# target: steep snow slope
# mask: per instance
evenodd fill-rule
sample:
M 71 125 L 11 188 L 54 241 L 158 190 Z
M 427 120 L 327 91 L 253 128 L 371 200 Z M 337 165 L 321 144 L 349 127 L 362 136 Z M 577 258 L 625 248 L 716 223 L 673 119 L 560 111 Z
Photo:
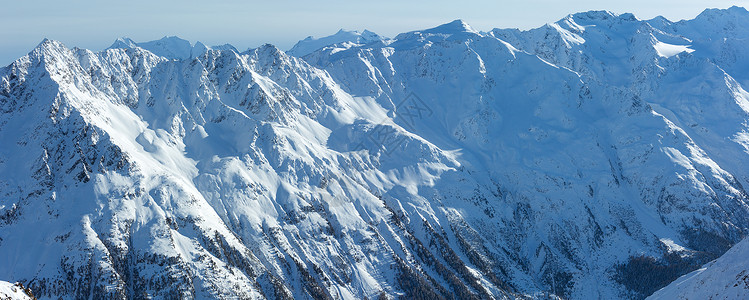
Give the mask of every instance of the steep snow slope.
M 5 300 L 20 300 L 33 299 L 22 286 L 4 281 L 0 281 L 0 299 Z
M 267 45 L 241 53 L 234 50 L 193 51 L 194 47 L 177 40 L 149 48 L 125 40 L 97 53 L 46 40 L 29 54 L 0 71 L 0 145 L 0 170 L 0 267 L 0 278 L 22 282 L 42 298 L 337 298 L 346 299 L 384 297 L 427 298 L 641 298 L 725 252 L 749 232 L 749 207 L 743 185 L 748 183 L 747 156 L 748 93 L 719 57 L 699 46 L 696 37 L 680 35 L 693 25 L 588 11 L 532 31 L 497 30 L 482 34 L 459 20 L 430 29 L 399 34 L 392 41 L 327 44 L 300 59 Z M 749 17 L 734 10 L 736 23 Z M 640 285 L 644 274 L 656 279 Z
M 534 285 L 574 298 L 643 297 L 669 281 L 650 283 L 654 286 L 638 286 L 628 281 L 638 271 L 630 266 L 640 255 L 666 260 L 672 250 L 679 253 L 668 272 L 682 273 L 681 265 L 697 266 L 727 250 L 731 243 L 740 240 L 747 231 L 746 174 L 746 150 L 741 138 L 746 129 L 746 91 L 716 64 L 687 51 L 667 57 L 659 56 L 656 48 L 661 40 L 680 46 L 688 38 L 657 32 L 649 24 L 630 15 L 617 16 L 607 12 L 590 12 L 569 16 L 560 22 L 527 32 L 495 30 L 485 37 L 458 20 L 430 30 L 400 34 L 387 46 L 365 46 L 343 51 L 321 50 L 304 58 L 327 71 L 352 94 L 374 96 L 382 106 L 397 109 L 397 102 L 414 92 L 430 109 L 431 117 L 412 123 L 409 117 L 395 120 L 443 149 L 460 149 L 463 166 L 470 169 L 479 186 L 472 193 L 464 187 L 459 199 L 486 199 L 484 213 L 460 213 L 470 227 L 478 227 L 487 249 L 501 249 L 536 277 Z M 619 291 L 622 284 L 631 290 L 623 295 Z M 444 181 L 440 181 L 441 190 L 448 190 Z M 534 289 L 531 284 L 519 289 Z
M 721 257 L 705 265 L 699 269 L 681 277 L 666 287 L 658 291 L 646 299 L 745 299 L 749 293 L 749 259 L 749 239 L 745 239 L 733 247 Z
M 742 66 L 749 62 L 749 57 L 744 57 L 747 31 L 740 25 L 749 22 L 748 13 L 744 8 L 733 7 L 726 10 L 707 10 L 693 20 L 672 23 L 662 18 L 642 21 L 629 14 L 615 15 L 609 12 L 590 12 L 571 15 L 556 23 L 525 32 L 495 29 L 491 35 L 514 42 L 521 49 L 533 53 L 546 60 L 578 72 L 593 81 L 605 80 L 609 84 L 626 87 L 644 101 L 650 103 L 656 112 L 664 115 L 698 141 L 710 140 L 703 144 L 710 156 L 745 183 L 748 177 L 745 160 L 734 160 L 746 153 L 744 138 L 746 127 L 742 124 L 746 117 L 746 94 L 743 87 L 746 83 Z M 723 156 L 729 159 L 722 161 Z
M 380 191 L 397 183 L 410 188 L 421 186 L 459 163 L 433 145 L 398 128 L 369 121 L 386 117 L 383 110 L 367 99 L 352 99 L 327 74 L 268 45 L 240 55 L 232 51 L 212 51 L 192 60 L 168 60 L 140 49 L 111 49 L 101 53 L 65 48 L 61 43 L 46 40 L 25 57 L 3 70 L 3 121 L 0 138 L 4 144 L 17 146 L 2 149 L 3 225 L 0 265 L 3 277 L 22 280 L 42 297 L 89 297 L 122 298 L 176 295 L 187 298 L 287 298 L 358 298 L 389 294 L 449 294 L 443 285 L 465 297 L 482 295 L 502 298 L 506 291 L 495 283 L 479 285 L 485 274 L 469 272 L 463 261 L 452 252 L 428 250 L 409 227 L 405 226 Z M 377 170 L 381 150 L 337 152 L 325 146 L 333 130 L 346 130 L 363 141 L 372 130 L 394 129 L 411 157 L 397 164 L 403 171 Z M 439 268 L 441 276 L 435 279 L 425 274 L 416 255 L 430 259 L 429 268 Z M 29 253 L 23 245 L 45 245 L 42 253 Z M 441 256 L 452 254 L 451 266 L 446 267 Z

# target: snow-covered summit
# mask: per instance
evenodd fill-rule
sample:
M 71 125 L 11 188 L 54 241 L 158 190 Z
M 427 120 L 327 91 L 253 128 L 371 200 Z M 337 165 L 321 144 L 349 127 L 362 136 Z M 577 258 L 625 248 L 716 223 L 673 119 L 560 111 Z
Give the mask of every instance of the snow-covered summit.
M 113 43 L 108 49 L 126 49 L 138 47 L 137 43 L 131 39 L 127 37 L 121 37 L 116 39 Z
M 171 59 L 176 59 L 181 60 L 193 58 L 213 49 L 217 50 L 238 51 L 233 45 L 227 44 L 216 46 L 208 46 L 198 41 L 194 44 L 187 40 L 174 36 L 166 36 L 161 39 L 147 42 L 135 42 L 131 39 L 126 37 L 119 38 L 107 49 L 128 49 L 138 47 L 149 51 L 159 56 Z
M 714 19 L 712 20 L 720 19 L 724 19 L 724 21 L 727 17 L 729 21 L 732 18 L 745 18 L 749 16 L 749 12 L 746 8 L 738 6 L 732 6 L 725 9 L 713 8 L 709 8 L 705 10 L 696 17 L 695 20 L 706 19 Z
M 467 39 L 476 38 L 481 36 L 480 32 L 475 30 L 463 20 L 458 19 L 435 27 L 423 30 L 419 30 L 398 34 L 394 39 L 394 47 L 403 47 L 403 45 L 412 45 L 413 42 L 418 41 L 432 41 L 436 42 L 446 40 L 453 40 L 457 41 Z
M 317 38 L 310 36 L 296 43 L 287 53 L 297 57 L 301 57 L 327 46 L 338 45 L 344 47 L 350 47 L 356 45 L 360 45 L 383 41 L 388 39 L 368 30 L 360 31 L 348 31 L 341 28 L 337 33 L 326 37 Z
M 622 20 L 636 21 L 638 20 L 634 14 L 630 13 L 624 13 L 618 14 L 610 11 L 602 10 L 593 10 L 591 11 L 583 12 L 571 14 L 566 18 L 572 18 L 572 19 L 590 22 L 600 22 Z
M 478 31 L 474 30 L 471 26 L 464 21 L 460 19 L 456 19 L 456 20 L 449 22 L 433 28 L 421 31 L 421 32 L 433 34 L 448 34 L 471 33 L 478 33 Z

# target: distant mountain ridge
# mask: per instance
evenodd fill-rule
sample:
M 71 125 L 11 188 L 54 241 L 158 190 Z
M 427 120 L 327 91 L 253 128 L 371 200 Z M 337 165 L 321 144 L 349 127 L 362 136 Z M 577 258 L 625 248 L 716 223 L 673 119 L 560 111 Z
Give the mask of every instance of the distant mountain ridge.
M 390 40 L 370 32 L 339 32 L 330 37 L 304 39 L 287 53 L 270 44 L 241 52 L 230 46 L 209 47 L 174 37 L 139 43 L 123 37 L 100 53 L 45 39 L 27 55 L 0 70 L 0 145 L 0 183 L 0 280 L 23 283 L 40 299 L 106 298 L 257 299 L 640 299 L 710 288 L 716 294 L 742 298 L 748 290 L 725 286 L 741 268 L 749 223 L 749 97 L 745 67 L 749 62 L 749 12 L 736 6 L 723 10 L 708 9 L 693 20 L 673 22 L 661 17 L 642 21 L 633 15 L 596 11 L 575 14 L 533 30 L 497 29 L 481 33 L 459 19 L 430 29 L 401 33 Z M 729 269 L 732 273 L 710 285 L 699 279 Z
M 315 38 L 310 36 L 296 43 L 287 53 L 287 54 L 298 57 L 302 57 L 315 51 L 328 46 L 338 45 L 344 47 L 349 47 L 355 45 L 361 45 L 376 42 L 383 42 L 387 41 L 387 38 L 382 37 L 373 32 L 366 30 L 361 32 L 357 31 L 348 31 L 341 29 L 336 34 L 320 38 Z
M 108 49 L 127 49 L 139 47 L 149 51 L 157 55 L 172 59 L 178 59 L 182 60 L 196 57 L 204 53 L 209 50 L 219 50 L 240 52 L 234 46 L 227 44 L 216 46 L 207 46 L 200 42 L 197 42 L 193 45 L 188 41 L 175 36 L 169 36 L 161 39 L 148 42 L 137 43 L 130 39 L 125 37 L 117 39 Z

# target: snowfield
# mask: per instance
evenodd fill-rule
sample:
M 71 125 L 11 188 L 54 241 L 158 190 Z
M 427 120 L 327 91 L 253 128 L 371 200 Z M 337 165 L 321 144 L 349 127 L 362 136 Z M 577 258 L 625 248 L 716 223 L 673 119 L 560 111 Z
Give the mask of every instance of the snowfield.
M 0 299 L 5 300 L 20 300 L 33 299 L 22 287 L 16 284 L 3 281 L 0 281 Z
M 38 299 L 131 298 L 228 299 L 642 299 L 648 296 L 745 298 L 746 240 L 749 221 L 749 125 L 749 12 L 742 8 L 708 9 L 694 19 L 674 22 L 661 17 L 650 20 L 602 11 L 580 12 L 533 30 L 497 29 L 482 33 L 460 20 L 387 38 L 368 32 L 341 31 L 330 37 L 304 39 L 287 53 L 270 44 L 241 52 L 230 45 L 208 46 L 172 37 L 141 43 L 123 37 L 103 52 L 72 48 L 46 38 L 27 55 L 0 70 L 0 280 L 24 283 Z
M 742 299 L 749 295 L 749 254 L 749 239 L 746 239 L 737 244 L 722 256 L 716 260 L 707 264 L 699 269 L 681 277 L 666 287 L 658 291 L 646 299 Z

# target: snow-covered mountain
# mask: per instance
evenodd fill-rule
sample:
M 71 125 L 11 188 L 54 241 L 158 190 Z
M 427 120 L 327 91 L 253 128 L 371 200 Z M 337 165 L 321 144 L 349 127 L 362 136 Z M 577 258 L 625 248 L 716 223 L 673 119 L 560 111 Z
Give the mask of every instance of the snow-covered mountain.
M 579 13 L 531 31 L 500 29 L 479 33 L 460 19 L 431 29 L 403 33 L 392 39 L 336 36 L 300 42 L 294 56 L 268 45 L 240 53 L 232 48 L 194 51 L 197 46 L 174 37 L 144 44 L 122 39 L 105 51 L 94 52 L 47 40 L 0 72 L 0 208 L 0 280 L 23 283 L 39 298 L 312 298 L 316 299 L 407 298 L 509 299 L 513 298 L 640 299 L 721 255 L 749 233 L 749 201 L 743 186 L 749 183 L 749 98 L 742 66 L 749 62 L 744 46 L 749 12 L 738 7 L 725 10 L 707 10 L 695 19 L 676 23 L 660 18 L 649 20 L 606 12 Z
M 699 269 L 681 277 L 664 288 L 647 298 L 652 300 L 661 299 L 742 299 L 749 295 L 749 239 L 745 239 L 733 247 L 718 259 L 707 264 Z
M 169 36 L 161 39 L 147 42 L 137 43 L 127 37 L 119 38 L 107 49 L 127 49 L 139 47 L 159 56 L 171 59 L 185 60 L 199 56 L 210 50 L 218 50 L 239 52 L 234 46 L 227 44 L 215 46 L 207 46 L 199 41 L 193 44 L 188 41 L 175 36 Z
M 387 42 L 388 39 L 380 36 L 375 33 L 368 30 L 360 31 L 349 31 L 341 29 L 336 34 L 320 38 L 315 38 L 310 36 L 296 43 L 287 53 L 287 54 L 298 57 L 302 57 L 315 51 L 326 47 L 347 48 L 364 45 L 377 42 Z

